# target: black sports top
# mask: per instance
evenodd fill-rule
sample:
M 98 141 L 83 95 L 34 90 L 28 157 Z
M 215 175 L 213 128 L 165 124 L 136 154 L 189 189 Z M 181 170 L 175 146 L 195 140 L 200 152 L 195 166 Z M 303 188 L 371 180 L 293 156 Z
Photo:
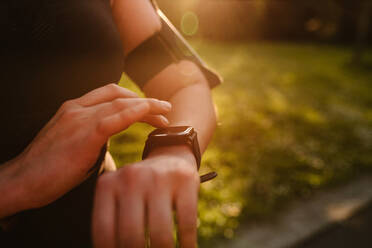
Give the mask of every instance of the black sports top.
M 18 155 L 32 140 L 37 133 L 55 113 L 61 104 L 66 100 L 76 98 L 96 88 L 112 82 L 116 82 L 120 79 L 124 61 L 122 45 L 118 32 L 112 18 L 109 0 L 0 0 L 0 81 L 1 85 L 0 110 L 1 118 L 0 127 L 1 133 L 0 144 L 0 164 Z
M 123 48 L 118 32 L 112 18 L 109 0 L 0 0 L 0 113 L 1 117 L 0 128 L 0 164 L 13 158 L 23 151 L 39 131 L 52 117 L 64 101 L 82 96 L 85 93 L 111 82 L 117 82 L 120 78 L 124 64 Z M 0 230 L 0 247 L 17 247 L 16 242 L 24 242 L 29 246 L 31 241 L 43 247 L 90 247 L 90 222 L 95 176 L 91 178 L 55 202 L 40 209 L 31 210 L 18 214 L 15 229 L 5 234 Z

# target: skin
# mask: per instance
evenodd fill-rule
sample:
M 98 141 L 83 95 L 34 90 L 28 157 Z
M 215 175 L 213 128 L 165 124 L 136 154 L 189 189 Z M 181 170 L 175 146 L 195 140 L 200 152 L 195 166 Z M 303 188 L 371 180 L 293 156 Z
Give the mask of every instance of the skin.
M 87 173 L 96 160 L 103 144 L 114 134 L 126 129 L 135 122 L 142 121 L 157 127 L 188 125 L 196 129 L 201 150 L 205 150 L 215 128 L 216 118 L 208 84 L 198 67 L 189 61 L 182 61 L 166 68 L 147 83 L 144 92 L 149 99 L 141 99 L 132 92 L 114 85 L 109 85 L 93 91 L 84 96 L 66 102 L 23 153 L 0 167 L 0 218 L 8 216 L 23 210 L 43 206 L 55 200 L 86 179 Z M 92 221 L 92 234 L 94 247 L 145 247 L 145 229 L 149 234 L 151 247 L 173 247 L 173 210 L 176 214 L 181 247 L 196 247 L 197 217 L 197 201 L 200 182 L 195 159 L 191 149 L 185 146 L 172 146 L 155 149 L 151 152 L 147 159 L 124 167 L 114 172 L 108 172 L 99 177 L 96 188 Z M 113 16 L 122 39 L 126 54 L 161 28 L 159 19 L 148 0 L 111 0 Z M 169 104 L 155 99 L 166 100 Z M 52 177 L 53 185 L 49 186 Z
M 0 218 L 8 216 L 23 210 L 44 206 L 57 199 L 72 188 L 76 186 L 88 177 L 88 172 L 97 159 L 102 147 L 112 135 L 126 129 L 132 124 L 139 121 L 144 121 L 154 126 L 164 127 L 168 125 L 167 119 L 162 115 L 168 113 L 171 109 L 170 103 L 153 99 L 147 99 L 139 98 L 135 93 L 113 84 L 110 84 L 92 91 L 82 97 L 65 102 L 32 142 L 20 155 L 0 167 L 0 193 L 2 197 L 0 204 Z
M 100 177 L 97 185 L 94 206 L 92 231 L 95 248 L 112 247 L 144 247 L 146 242 L 145 235 L 147 229 L 152 247 L 174 247 L 173 230 L 173 211 L 175 211 L 177 220 L 180 245 L 186 248 L 195 248 L 197 243 L 197 201 L 200 182 L 195 159 L 190 148 L 183 146 L 172 146 L 155 149 L 147 159 L 124 167 L 116 172 L 106 173 Z M 148 82 L 143 90 L 146 96 L 167 100 L 172 103 L 172 111 L 166 115 L 172 126 L 189 125 L 196 129 L 201 150 L 205 150 L 215 128 L 216 118 L 208 84 L 202 73 L 196 65 L 188 61 L 181 61 L 180 63 L 170 65 Z M 113 15 L 122 39 L 126 54 L 161 28 L 159 19 L 148 0 L 114 0 L 112 3 Z

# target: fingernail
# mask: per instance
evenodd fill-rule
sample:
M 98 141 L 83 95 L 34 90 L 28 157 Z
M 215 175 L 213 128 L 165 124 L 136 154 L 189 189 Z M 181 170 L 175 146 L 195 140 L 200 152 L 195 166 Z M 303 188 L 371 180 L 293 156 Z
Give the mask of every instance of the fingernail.
M 171 103 L 170 103 L 166 101 L 161 101 L 161 102 L 165 109 L 166 107 L 167 110 L 171 110 L 172 106 Z
M 167 126 L 170 124 L 169 121 L 166 117 L 162 116 L 161 115 L 161 120 L 164 125 Z

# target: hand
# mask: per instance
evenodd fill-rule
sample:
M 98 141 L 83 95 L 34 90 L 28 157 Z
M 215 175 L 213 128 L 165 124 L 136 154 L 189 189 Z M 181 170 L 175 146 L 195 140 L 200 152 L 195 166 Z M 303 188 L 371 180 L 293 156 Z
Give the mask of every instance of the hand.
M 181 247 L 188 248 L 196 248 L 197 218 L 197 204 L 198 192 L 200 184 L 195 157 L 187 146 L 176 146 L 159 148 L 150 154 L 148 158 L 140 162 L 126 166 L 115 172 L 106 173 L 99 178 L 96 189 L 93 213 L 92 232 L 94 247 L 98 248 L 131 247 L 145 247 L 146 240 L 145 235 L 145 229 L 149 231 L 151 247 L 168 248 L 174 246 L 173 233 L 173 210 L 175 210 Z
M 107 141 L 109 137 L 127 128 L 132 124 L 139 121 L 144 121 L 154 126 L 163 127 L 167 125 L 167 119 L 162 115 L 170 112 L 171 106 L 168 102 L 151 99 L 140 98 L 134 93 L 116 85 L 112 84 L 94 90 L 79 98 L 65 102 L 54 116 L 40 132 L 33 141 L 17 159 L 20 165 L 18 170 L 23 186 L 28 191 L 25 195 L 28 208 L 40 207 L 55 200 L 88 177 L 88 172 L 97 160 L 102 147 Z

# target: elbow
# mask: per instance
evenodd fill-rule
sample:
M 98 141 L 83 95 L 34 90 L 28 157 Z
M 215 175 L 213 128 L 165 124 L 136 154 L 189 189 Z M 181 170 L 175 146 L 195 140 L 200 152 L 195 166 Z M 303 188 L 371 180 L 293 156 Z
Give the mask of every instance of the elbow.
M 163 70 L 148 82 L 146 84 L 143 89 L 144 93 L 149 97 L 157 98 L 163 100 L 168 100 L 170 99 L 179 92 L 187 88 L 201 87 L 203 92 L 207 91 L 211 92 L 207 81 L 204 75 L 198 66 L 194 63 L 190 61 L 186 60 L 181 61 L 170 65 Z

